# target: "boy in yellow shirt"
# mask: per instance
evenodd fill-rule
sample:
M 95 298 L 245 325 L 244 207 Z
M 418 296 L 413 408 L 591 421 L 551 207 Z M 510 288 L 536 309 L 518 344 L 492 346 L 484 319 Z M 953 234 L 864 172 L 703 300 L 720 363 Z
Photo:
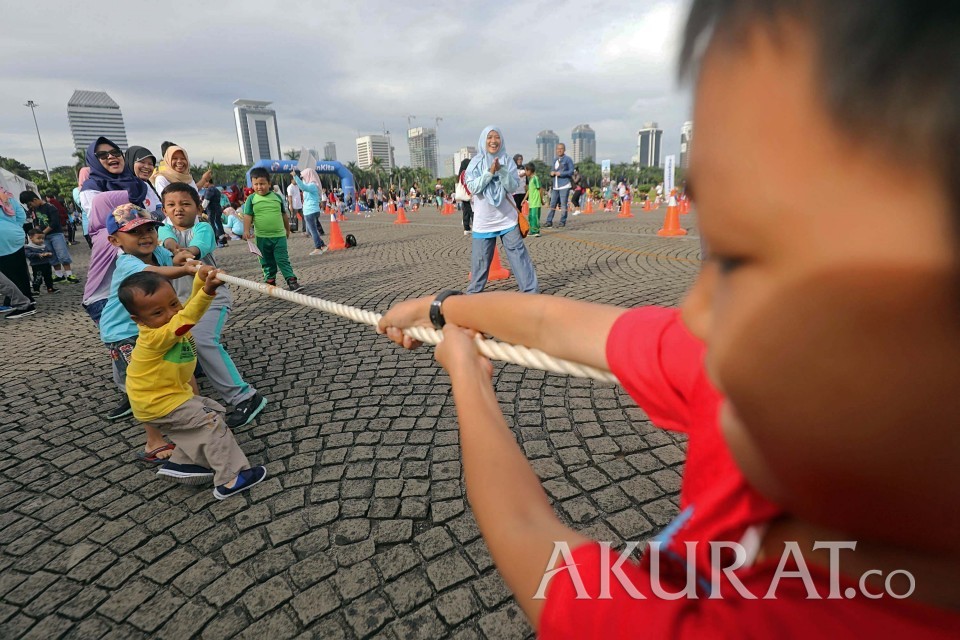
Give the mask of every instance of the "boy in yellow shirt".
M 266 470 L 263 466 L 251 467 L 225 422 L 225 408 L 211 399 L 197 395 L 191 382 L 196 365 L 196 349 L 190 331 L 209 307 L 218 287 L 224 283 L 217 278 L 217 269 L 204 265 L 197 271 L 191 295 L 185 306 L 181 304 L 170 280 L 154 272 L 144 271 L 128 276 L 121 284 L 118 291 L 119 301 L 137 324 L 140 332 L 127 369 L 126 388 L 134 416 L 140 421 L 156 427 L 177 445 L 172 455 L 159 470 L 157 474 L 185 484 L 200 484 L 214 480 L 214 497 L 221 500 L 250 488 L 265 478 Z

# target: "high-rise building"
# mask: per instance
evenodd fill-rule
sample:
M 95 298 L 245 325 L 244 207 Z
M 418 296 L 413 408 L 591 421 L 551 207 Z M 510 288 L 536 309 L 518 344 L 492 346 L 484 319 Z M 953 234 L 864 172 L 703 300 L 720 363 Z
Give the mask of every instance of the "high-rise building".
M 407 131 L 411 165 L 414 168 L 425 168 L 429 170 L 434 178 L 438 176 L 438 145 L 436 129 L 432 128 L 416 127 Z
M 596 134 L 588 124 L 582 124 L 575 127 L 572 132 L 572 146 L 571 155 L 574 163 L 578 163 L 588 159 L 596 160 Z
M 337 161 L 337 157 L 336 146 L 333 141 L 327 141 L 324 146 L 323 156 L 323 160 Z
M 688 169 L 689 163 L 689 155 L 692 147 L 693 129 L 693 121 L 685 121 L 681 128 L 680 145 L 680 159 L 679 164 L 680 168 L 684 170 Z
M 463 159 L 470 160 L 477 154 L 477 149 L 472 146 L 466 146 L 461 148 L 453 154 L 454 166 L 454 170 L 457 171 L 462 163 Z
M 103 136 L 111 140 L 123 150 L 127 150 L 128 144 L 123 118 L 119 106 L 105 91 L 75 90 L 67 105 L 68 120 L 76 149 L 84 152 L 88 146 L 99 137 Z
M 264 159 L 281 159 L 281 154 L 277 121 L 275 110 L 268 108 L 272 102 L 264 101 L 237 99 L 234 103 L 234 113 L 242 164 L 250 165 Z
M 549 129 L 539 132 L 536 138 L 537 155 L 536 158 L 541 161 L 547 163 L 551 163 L 556 156 L 556 145 L 560 143 L 560 140 L 556 133 Z
M 443 165 L 441 168 L 441 175 L 437 177 L 449 177 L 455 175 L 456 173 L 455 157 L 453 155 L 445 156 L 443 161 Z
M 379 158 L 382 163 L 382 167 L 384 171 L 389 171 L 393 169 L 395 165 L 393 158 L 391 142 L 389 135 L 371 134 L 356 138 L 357 162 L 357 166 L 362 169 L 369 169 L 373 164 L 374 159 Z
M 644 124 L 643 128 L 638 133 L 638 151 L 639 165 L 642 167 L 659 167 L 661 159 L 661 147 L 663 130 L 659 129 L 657 122 L 649 122 Z

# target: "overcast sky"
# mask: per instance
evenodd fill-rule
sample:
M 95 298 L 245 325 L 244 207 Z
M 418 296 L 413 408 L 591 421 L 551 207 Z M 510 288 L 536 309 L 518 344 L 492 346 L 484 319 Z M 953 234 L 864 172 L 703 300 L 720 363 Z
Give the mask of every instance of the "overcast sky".
M 238 98 L 272 101 L 278 115 L 281 149 L 313 147 L 321 151 L 326 140 L 335 141 L 340 162 L 356 161 L 355 136 L 391 130 L 399 164 L 408 164 L 407 115 L 417 115 L 413 126 L 434 126 L 435 115 L 444 118 L 438 127 L 441 159 L 465 145 L 475 145 L 482 127 L 495 123 L 503 129 L 506 151 L 534 157 L 536 133 L 551 128 L 568 144 L 573 126 L 587 122 L 597 133 L 597 157 L 628 162 L 636 152 L 636 132 L 647 121 L 657 121 L 664 130 L 664 153 L 678 153 L 680 126 L 690 115 L 689 89 L 676 85 L 675 64 L 686 0 L 586 0 L 457 2 L 365 0 L 345 2 L 270 2 L 263 0 L 138 2 L 38 0 L 4 3 L 4 34 L 0 42 L 0 154 L 42 169 L 42 160 L 27 99 L 38 102 L 37 116 L 50 167 L 71 163 L 72 141 L 66 114 L 67 102 L 75 89 L 105 90 L 121 107 L 130 144 L 140 144 L 158 153 L 161 140 L 170 139 L 187 148 L 193 164 L 212 159 L 228 164 L 240 161 L 231 103 Z

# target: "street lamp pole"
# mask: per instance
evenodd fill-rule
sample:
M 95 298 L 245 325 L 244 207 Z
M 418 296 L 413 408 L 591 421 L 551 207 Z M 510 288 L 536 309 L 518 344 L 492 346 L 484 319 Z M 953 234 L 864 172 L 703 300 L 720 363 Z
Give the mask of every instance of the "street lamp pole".
M 35 109 L 38 105 L 32 100 L 28 100 L 24 106 L 30 107 L 34 120 L 42 155 L 43 157 L 46 175 L 48 182 L 50 179 L 50 174 L 48 165 L 39 130 L 39 128 L 35 114 Z

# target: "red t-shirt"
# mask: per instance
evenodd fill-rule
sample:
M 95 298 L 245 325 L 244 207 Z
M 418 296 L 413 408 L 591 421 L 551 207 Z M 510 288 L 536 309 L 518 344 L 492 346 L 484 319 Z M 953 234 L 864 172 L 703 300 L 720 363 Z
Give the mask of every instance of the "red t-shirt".
M 696 542 L 695 563 L 698 598 L 666 599 L 655 594 L 647 553 L 640 564 L 623 563 L 622 572 L 645 600 L 631 595 L 611 571 L 620 554 L 615 551 L 604 556 L 596 542 L 573 549 L 575 572 L 567 569 L 554 574 L 540 622 L 540 638 L 608 639 L 623 637 L 677 638 L 748 637 L 958 637 L 960 616 L 906 600 L 870 600 L 862 596 L 844 600 L 809 599 L 802 579 L 785 577 L 777 584 L 776 599 L 763 600 L 781 559 L 775 557 L 735 571 L 735 576 L 758 600 L 745 599 L 723 575 L 720 581 L 721 599 L 708 599 L 711 579 L 709 541 L 741 542 L 748 528 L 768 522 L 782 511 L 752 488 L 736 466 L 720 430 L 717 418 L 721 397 L 708 380 L 703 364 L 705 345 L 686 330 L 676 309 L 648 307 L 625 312 L 614 325 L 607 341 L 607 357 L 611 369 L 634 400 L 658 427 L 688 434 L 687 457 L 681 491 L 681 515 L 658 536 L 662 544 L 659 586 L 671 594 L 682 591 L 687 582 L 686 564 L 670 559 L 688 557 L 686 542 Z M 807 565 L 817 591 L 825 598 L 830 592 L 829 575 L 818 567 Z M 599 598 L 602 574 L 610 588 L 608 599 Z M 589 598 L 577 599 L 579 589 L 574 574 L 580 578 Z M 840 592 L 859 586 L 841 576 Z

